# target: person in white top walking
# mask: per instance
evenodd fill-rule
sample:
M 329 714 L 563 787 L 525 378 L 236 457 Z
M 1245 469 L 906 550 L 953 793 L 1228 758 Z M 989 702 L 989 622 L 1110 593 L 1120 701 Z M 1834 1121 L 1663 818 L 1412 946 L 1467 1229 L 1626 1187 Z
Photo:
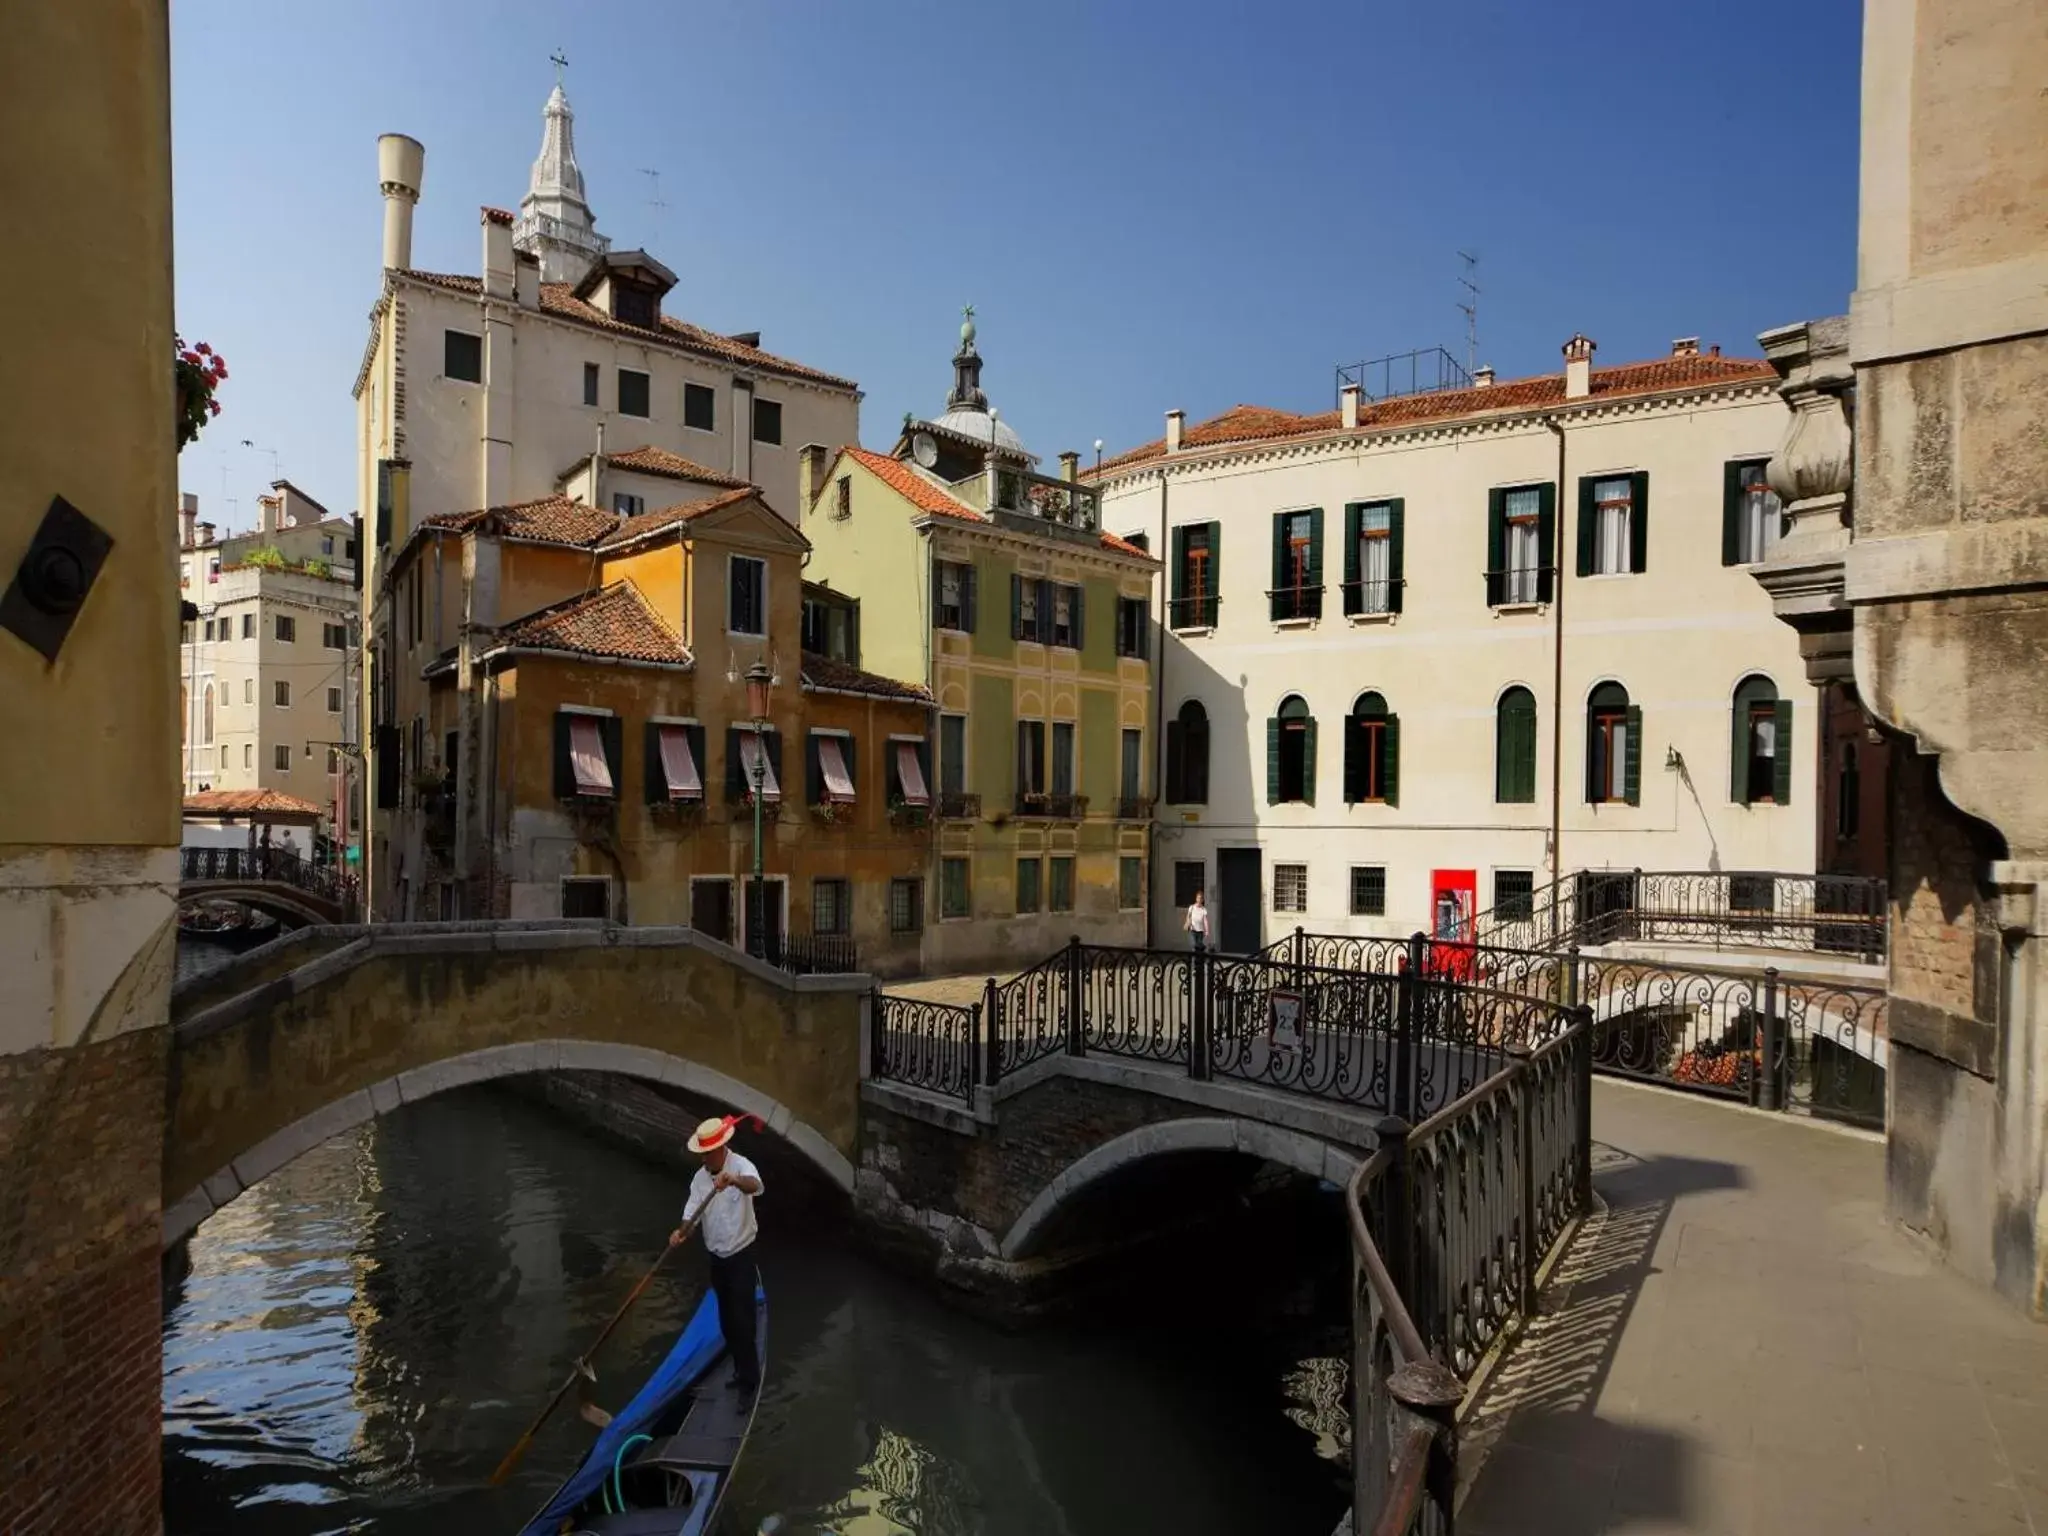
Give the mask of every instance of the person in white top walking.
M 693 1177 L 683 1214 L 683 1224 L 671 1236 L 672 1245 L 685 1241 L 693 1227 L 701 1226 L 709 1258 L 712 1289 L 717 1298 L 721 1330 L 733 1363 L 733 1384 L 742 1396 L 750 1396 L 759 1386 L 756 1298 L 758 1276 L 751 1249 L 758 1232 L 753 1202 L 764 1187 L 756 1166 L 729 1146 L 742 1115 L 703 1120 L 689 1140 L 689 1150 L 704 1159 Z
M 1201 889 L 1197 889 L 1193 894 L 1191 901 L 1184 914 L 1184 928 L 1190 934 L 1193 951 L 1203 953 L 1208 947 L 1210 919 Z

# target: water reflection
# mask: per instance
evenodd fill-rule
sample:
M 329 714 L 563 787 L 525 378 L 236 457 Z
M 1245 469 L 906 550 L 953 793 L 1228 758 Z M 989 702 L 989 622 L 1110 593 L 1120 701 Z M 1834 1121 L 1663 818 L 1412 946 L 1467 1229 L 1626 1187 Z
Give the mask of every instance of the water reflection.
M 506 1490 L 484 1485 L 493 1465 L 652 1256 L 674 1218 L 680 1181 L 581 1136 L 522 1099 L 478 1089 L 418 1104 L 320 1147 L 215 1215 L 195 1235 L 165 1323 L 166 1530 L 224 1536 L 513 1531 L 574 1463 L 590 1431 L 562 1412 Z M 1329 1298 L 1244 1299 L 1245 1316 L 1219 1315 L 1204 1289 L 1163 1274 L 1147 1298 L 1079 1324 L 1008 1336 L 934 1304 L 928 1293 L 854 1257 L 843 1235 L 773 1188 L 763 1203 L 763 1268 L 771 1297 L 769 1386 L 733 1494 L 728 1532 L 749 1533 L 767 1512 L 783 1513 L 793 1534 L 965 1536 L 969 1533 L 1328 1532 L 1342 1507 L 1328 1412 L 1341 1393 L 1341 1365 L 1311 1357 L 1337 1353 L 1310 1313 Z M 594 1399 L 615 1409 L 664 1351 L 704 1287 L 700 1250 L 657 1280 L 605 1350 Z M 1291 1371 L 1305 1391 L 1291 1404 L 1282 1388 Z

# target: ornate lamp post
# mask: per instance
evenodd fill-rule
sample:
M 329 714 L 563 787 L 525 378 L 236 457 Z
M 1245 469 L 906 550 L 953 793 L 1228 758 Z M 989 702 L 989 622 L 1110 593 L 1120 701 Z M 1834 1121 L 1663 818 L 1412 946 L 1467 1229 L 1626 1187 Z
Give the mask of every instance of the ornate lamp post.
M 749 711 L 753 719 L 756 747 L 752 776 L 754 824 L 753 855 L 753 873 L 748 906 L 748 952 L 766 959 L 762 930 L 765 917 L 763 846 L 763 807 L 766 767 L 766 733 L 769 727 L 768 715 L 772 675 L 764 660 L 757 660 L 745 673 Z

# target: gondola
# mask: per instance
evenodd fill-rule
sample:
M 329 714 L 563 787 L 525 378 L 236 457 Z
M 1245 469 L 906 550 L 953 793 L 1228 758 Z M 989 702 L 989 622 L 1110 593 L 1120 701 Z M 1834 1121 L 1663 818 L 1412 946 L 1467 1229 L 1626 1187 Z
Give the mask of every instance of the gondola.
M 669 1352 L 635 1396 L 605 1426 L 579 1466 L 520 1534 L 525 1536 L 710 1536 L 752 1425 L 760 1392 L 743 1395 L 732 1383 L 715 1297 L 708 1292 Z M 758 1366 L 765 1372 L 767 1331 L 766 1291 L 756 1288 Z

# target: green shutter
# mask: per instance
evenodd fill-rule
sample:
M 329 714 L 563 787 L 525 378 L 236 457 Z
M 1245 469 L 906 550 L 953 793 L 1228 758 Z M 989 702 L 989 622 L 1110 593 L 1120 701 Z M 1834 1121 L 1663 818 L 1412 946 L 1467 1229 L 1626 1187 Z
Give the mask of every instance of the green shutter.
M 1357 585 L 1362 577 L 1359 559 L 1362 503 L 1349 503 L 1344 508 L 1343 612 L 1348 615 L 1361 611 L 1360 593 Z
M 1322 585 L 1324 514 L 1323 509 L 1319 507 L 1311 510 L 1306 586 L 1318 589 Z
M 1184 526 L 1172 529 L 1171 540 L 1172 571 L 1171 576 L 1171 604 L 1169 614 L 1169 625 L 1186 622 L 1184 606 L 1187 597 L 1186 586 L 1187 559 L 1186 554 L 1187 530 Z
M 1404 499 L 1396 498 L 1389 501 L 1388 610 L 1395 613 L 1401 612 L 1404 580 Z
M 1503 700 L 1497 711 L 1496 748 L 1496 801 L 1509 804 L 1534 803 L 1535 733 L 1536 718 L 1532 702 L 1526 709 L 1517 697 Z
M 1576 574 L 1580 577 L 1594 575 L 1597 533 L 1596 525 L 1597 513 L 1595 482 L 1592 477 L 1581 477 L 1579 483 Z
M 1208 523 L 1208 550 L 1209 595 L 1206 602 L 1204 622 L 1212 626 L 1218 623 L 1221 585 L 1220 573 L 1221 537 L 1222 526 L 1219 520 Z
M 558 711 L 554 718 L 554 794 L 556 799 L 569 799 L 576 795 L 576 786 L 571 758 L 570 737 L 570 715 Z
M 660 755 L 660 727 L 651 721 L 644 727 L 644 769 L 643 776 L 644 800 L 648 805 L 665 803 L 669 797 Z
M 614 799 L 624 800 L 623 759 L 623 722 L 618 716 L 606 716 L 600 720 L 600 738 L 612 782 Z
M 1383 748 L 1383 799 L 1388 806 L 1398 806 L 1399 798 L 1400 722 L 1397 714 L 1386 715 L 1382 738 Z
M 1506 588 L 1505 571 L 1506 516 L 1505 511 L 1506 489 L 1496 488 L 1488 493 L 1486 588 L 1488 606 L 1499 606 L 1503 601 Z
M 973 634 L 977 626 L 977 569 L 971 562 L 962 566 L 963 598 L 963 627 L 967 633 Z M 859 610 L 857 606 L 855 611 L 856 639 L 857 643 Z M 855 666 L 859 664 L 858 647 L 856 642 Z
M 1776 738 L 1775 742 L 1773 795 L 1775 803 L 1781 806 L 1791 804 L 1793 788 L 1793 757 L 1792 753 L 1793 701 L 1781 698 L 1775 705 Z
M 1053 583 L 1048 579 L 1041 578 L 1037 582 L 1037 609 L 1036 632 L 1031 638 L 1042 644 L 1051 644 L 1053 631 L 1053 606 L 1052 597 Z
M 1751 702 L 1744 688 L 1738 686 L 1731 703 L 1730 767 L 1730 802 L 1743 806 L 1752 802 L 1748 777 L 1749 717 Z
M 1280 745 L 1281 725 L 1278 717 L 1269 717 L 1267 724 L 1267 804 L 1277 804 L 1280 797 Z
M 1313 716 L 1304 721 L 1302 757 L 1302 802 L 1309 805 L 1315 804 L 1317 723 Z
M 1623 798 L 1630 805 L 1640 805 L 1640 769 L 1642 750 L 1642 712 L 1639 706 L 1630 705 L 1626 712 L 1627 741 L 1625 746 L 1624 789 Z
M 1277 620 L 1287 615 L 1288 610 L 1283 607 L 1282 589 L 1286 588 L 1286 532 L 1288 514 L 1274 514 L 1272 521 L 1272 569 L 1269 584 L 1269 600 L 1270 618 Z
M 764 733 L 764 749 L 772 775 L 784 798 L 788 798 L 788 786 L 784 771 L 783 738 L 780 730 L 770 729 Z
M 806 768 L 805 805 L 817 805 L 823 797 L 822 767 L 820 753 L 820 737 L 814 732 L 807 732 L 806 737 Z
M 1086 647 L 1086 610 L 1088 585 L 1084 583 L 1072 587 L 1072 640 L 1075 651 L 1083 651 Z
M 1631 572 L 1642 573 L 1646 571 L 1648 515 L 1649 509 L 1647 472 L 1638 471 L 1631 475 L 1631 522 L 1630 526 Z
M 1730 566 L 1740 563 L 1741 551 L 1741 464 L 1735 460 L 1724 464 L 1724 495 L 1721 564 Z
M 1549 603 L 1553 597 L 1553 572 L 1558 562 L 1555 557 L 1555 517 L 1557 486 L 1548 484 L 1539 487 L 1538 548 L 1539 571 L 1537 595 L 1540 602 Z
M 1023 579 L 1020 575 L 1011 574 L 1011 636 L 1014 641 L 1024 639 L 1022 623 L 1022 607 L 1021 603 Z
M 739 799 L 749 787 L 745 781 L 740 743 L 742 732 L 737 727 L 729 727 L 727 731 L 726 752 L 726 784 L 728 799 Z

